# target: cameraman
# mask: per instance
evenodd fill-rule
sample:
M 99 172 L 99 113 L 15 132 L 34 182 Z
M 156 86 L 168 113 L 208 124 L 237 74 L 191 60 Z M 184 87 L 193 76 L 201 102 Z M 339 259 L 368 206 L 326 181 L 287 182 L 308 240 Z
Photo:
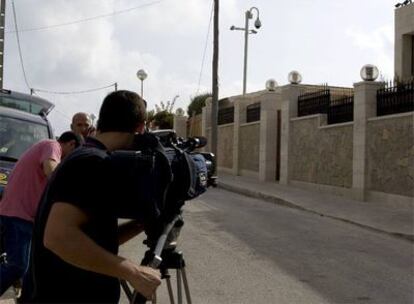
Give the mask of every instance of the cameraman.
M 133 221 L 120 226 L 111 208 L 117 203 L 115 195 L 116 189 L 111 189 L 111 179 L 118 178 L 107 174 L 104 161 L 108 151 L 128 149 L 133 142 L 134 133 L 144 131 L 145 107 L 143 100 L 135 93 L 128 91 L 117 91 L 108 95 L 104 100 L 100 110 L 96 138 L 87 138 L 86 143 L 61 164 L 43 195 L 40 208 L 35 221 L 31 258 L 29 272 L 23 286 L 23 296 L 21 302 L 45 303 L 49 302 L 58 303 L 66 302 L 75 303 L 118 303 L 120 295 L 119 279 L 126 280 L 139 292 L 149 299 L 161 281 L 159 272 L 149 267 L 139 266 L 128 260 L 117 255 L 119 244 L 126 241 L 142 231 L 142 226 Z

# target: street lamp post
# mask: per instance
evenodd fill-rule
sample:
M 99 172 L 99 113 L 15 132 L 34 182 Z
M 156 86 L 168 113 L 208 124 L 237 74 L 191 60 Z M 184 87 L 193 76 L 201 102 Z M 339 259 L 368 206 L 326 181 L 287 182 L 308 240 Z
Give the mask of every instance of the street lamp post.
M 92 113 L 89 115 L 91 119 L 92 125 L 93 127 L 95 125 L 95 121 L 96 117 L 94 114 L 95 113 Z
M 143 81 L 147 78 L 148 74 L 142 69 L 140 69 L 139 71 L 138 69 L 136 76 L 137 74 L 137 76 L 141 81 L 141 98 L 143 98 Z
M 253 14 L 252 11 L 255 10 L 257 14 L 257 18 L 255 21 L 254 25 L 257 30 L 261 27 L 261 22 L 259 18 L 259 12 L 258 8 L 254 7 L 251 8 L 245 12 L 245 28 L 233 26 L 230 27 L 230 30 L 239 30 L 244 31 L 245 38 L 244 53 L 244 58 L 243 79 L 243 95 L 247 94 L 246 93 L 247 71 L 248 46 L 248 38 L 249 34 L 255 34 L 258 32 L 254 29 L 250 30 L 249 27 L 249 20 L 253 18 Z

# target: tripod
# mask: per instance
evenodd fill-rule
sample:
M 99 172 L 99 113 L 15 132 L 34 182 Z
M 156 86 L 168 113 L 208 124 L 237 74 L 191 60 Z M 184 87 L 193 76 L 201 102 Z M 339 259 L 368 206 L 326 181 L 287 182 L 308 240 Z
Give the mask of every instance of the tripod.
M 141 264 L 143 265 L 147 265 L 153 268 L 159 268 L 163 279 L 166 279 L 170 303 L 175 304 L 173 290 L 169 270 L 176 269 L 177 293 L 177 304 L 182 304 L 182 288 L 184 284 L 184 289 L 187 303 L 190 304 L 192 303 L 185 267 L 185 262 L 182 251 L 176 251 L 176 241 L 179 235 L 179 233 L 184 223 L 180 214 L 179 214 L 168 224 L 167 224 L 162 234 L 158 239 L 155 250 L 147 250 Z M 132 292 L 126 281 L 121 280 L 121 286 L 125 293 L 131 304 L 135 304 L 146 303 L 148 300 L 136 291 Z M 153 299 L 152 303 L 156 303 L 156 299 Z
M 171 283 L 170 276 L 167 269 L 176 269 L 177 289 L 177 303 L 180 304 L 182 303 L 182 287 L 181 283 L 183 283 L 186 297 L 187 304 L 191 304 L 191 297 L 187 279 L 185 268 L 185 263 L 182 252 L 173 251 L 168 258 L 171 260 L 167 260 L 168 268 L 161 268 L 162 277 L 166 279 L 169 296 L 170 300 L 170 303 L 174 304 L 174 295 L 172 289 Z

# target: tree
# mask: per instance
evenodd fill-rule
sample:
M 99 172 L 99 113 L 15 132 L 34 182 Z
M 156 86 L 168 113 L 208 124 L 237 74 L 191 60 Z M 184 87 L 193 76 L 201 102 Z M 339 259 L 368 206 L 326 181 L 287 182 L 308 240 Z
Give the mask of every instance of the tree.
M 154 119 L 155 111 L 156 110 L 147 110 L 146 115 L 146 125 L 148 129 L 150 126 L 151 121 Z
M 160 129 L 172 129 L 173 127 L 174 116 L 173 111 L 176 101 L 179 96 L 180 95 L 176 95 L 172 100 L 165 103 L 162 100 L 159 105 L 157 103 L 154 110 L 147 111 L 147 119 L 148 127 L 152 127 L 152 128 L 156 127 Z
M 190 118 L 193 115 L 194 111 L 196 115 L 202 113 L 202 109 L 206 104 L 206 99 L 212 96 L 211 93 L 202 93 L 204 94 L 197 95 L 191 99 L 191 101 L 188 107 L 187 112 L 187 113 Z
M 161 111 L 155 114 L 152 121 L 153 125 L 153 127 L 157 127 L 160 129 L 172 129 L 173 127 L 174 116 L 172 113 L 165 110 L 163 111 Z

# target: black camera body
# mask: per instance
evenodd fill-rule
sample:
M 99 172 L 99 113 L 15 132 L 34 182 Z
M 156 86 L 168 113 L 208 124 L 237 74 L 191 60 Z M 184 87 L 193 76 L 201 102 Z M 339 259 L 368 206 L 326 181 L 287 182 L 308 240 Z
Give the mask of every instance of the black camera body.
M 206 143 L 205 138 L 190 138 L 185 140 L 177 137 L 174 130 L 163 130 L 135 136 L 134 145 L 130 151 L 115 151 L 110 154 L 108 161 L 111 174 L 114 178 L 113 184 L 116 194 L 116 202 L 114 211 L 118 218 L 136 219 L 140 221 L 147 227 L 157 225 L 161 222 L 167 222 L 179 213 L 185 201 L 193 199 L 205 192 L 208 186 L 216 186 L 215 167 L 215 156 L 210 153 L 199 153 L 193 151 Z

